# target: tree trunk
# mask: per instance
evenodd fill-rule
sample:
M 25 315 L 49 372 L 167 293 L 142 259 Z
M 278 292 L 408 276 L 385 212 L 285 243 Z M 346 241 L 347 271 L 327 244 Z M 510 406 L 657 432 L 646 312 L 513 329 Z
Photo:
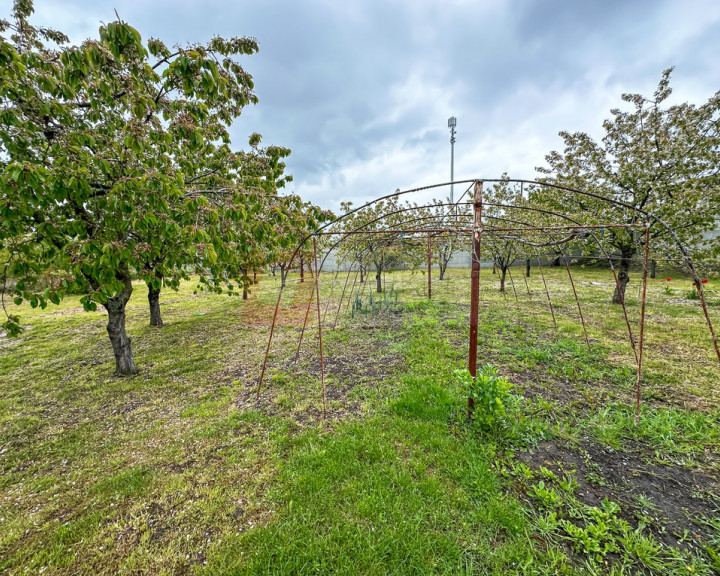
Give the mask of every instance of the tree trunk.
M 289 273 L 289 268 L 282 267 L 280 268 L 281 276 L 281 288 L 284 288 L 286 284 L 286 279 L 288 271 Z
M 163 325 L 159 303 L 160 289 L 154 289 L 151 284 L 148 284 L 148 299 L 150 311 L 150 325 L 153 326 L 162 327 Z
M 360 267 L 360 284 L 364 283 L 364 269 L 362 265 Z
M 258 283 L 257 276 L 257 272 L 255 269 L 253 272 L 253 284 L 257 284 Z
M 243 300 L 247 300 L 248 298 L 248 292 L 246 288 L 244 286 L 243 289 L 243 293 L 242 298 Z
M 445 270 L 446 270 L 447 264 L 443 264 L 442 259 L 439 264 L 439 279 L 441 282 L 444 278 Z
M 622 304 L 625 297 L 626 288 L 629 282 L 629 275 L 627 271 L 621 269 L 618 275 L 618 280 L 619 286 L 621 293 L 618 292 L 618 286 L 616 285 L 612 300 L 612 304 Z
M 630 260 L 634 254 L 634 250 L 632 247 L 628 249 L 624 247 L 621 252 L 622 256 L 619 267 L 618 280 L 620 291 L 618 293 L 618 286 L 616 286 L 614 292 L 612 300 L 612 304 L 622 304 L 625 298 L 626 288 L 630 280 L 629 274 Z
M 382 293 L 382 266 L 381 266 L 377 268 L 376 275 L 376 292 L 378 293 Z
M 653 259 L 650 264 L 650 278 L 655 279 L 656 277 L 656 271 L 657 261 Z
M 125 271 L 122 275 L 122 279 L 125 285 L 122 291 L 107 301 L 104 305 L 108 313 L 107 331 L 112 345 L 116 363 L 115 376 L 134 375 L 138 371 L 135 365 L 131 348 L 131 339 L 126 335 L 125 326 L 126 315 L 124 310 L 133 290 L 129 271 Z
M 506 266 L 501 266 L 500 290 L 501 292 L 505 292 L 505 284 L 507 268 Z
M 497 273 L 497 266 L 495 261 L 493 261 L 492 273 L 495 274 Z
M 530 277 L 531 266 L 530 265 L 530 259 L 526 259 L 526 277 Z

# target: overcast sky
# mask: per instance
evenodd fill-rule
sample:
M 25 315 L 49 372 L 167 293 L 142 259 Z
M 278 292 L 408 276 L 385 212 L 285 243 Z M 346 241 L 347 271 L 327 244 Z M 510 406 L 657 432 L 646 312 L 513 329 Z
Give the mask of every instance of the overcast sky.
M 232 127 L 235 146 L 244 147 L 251 132 L 261 132 L 264 143 L 291 147 L 288 169 L 295 179 L 288 189 L 326 208 L 337 209 L 341 199 L 358 203 L 401 189 L 450 180 L 449 116 L 456 116 L 455 177 L 459 179 L 479 177 L 496 178 L 506 171 L 513 177 L 533 179 L 547 152 L 561 147 L 559 130 L 582 131 L 601 137 L 601 124 L 613 107 L 623 106 L 619 96 L 625 91 L 651 95 L 664 69 L 673 66 L 673 100 L 702 103 L 720 88 L 720 2 L 716 0 L 573 0 L 317 1 L 245 0 L 238 2 L 199 1 L 37 0 L 35 23 L 52 26 L 68 34 L 73 42 L 96 36 L 99 24 L 115 19 L 114 9 L 146 38 L 156 37 L 171 45 L 207 40 L 214 35 L 256 37 L 261 51 L 240 61 L 254 78 L 259 104 L 248 108 Z M 2 0 L 4 17 L 9 15 L 10 1 Z

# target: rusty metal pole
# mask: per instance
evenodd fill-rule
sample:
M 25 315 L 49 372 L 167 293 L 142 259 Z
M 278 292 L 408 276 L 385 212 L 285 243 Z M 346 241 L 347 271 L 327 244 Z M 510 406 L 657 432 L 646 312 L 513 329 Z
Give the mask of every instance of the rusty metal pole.
M 696 287 L 705 317 L 706 321 L 714 346 L 719 362 L 720 360 L 720 347 L 715 333 L 712 325 L 701 285 L 701 282 L 698 276 L 695 273 L 695 279 Z
M 319 275 L 317 255 L 317 244 L 315 235 L 313 237 L 313 244 L 315 267 L 315 287 L 317 307 L 318 328 L 320 363 L 320 367 L 322 394 L 323 416 L 326 417 L 326 397 L 325 390 L 324 369 L 323 346 L 322 334 L 321 311 L 319 292 Z
M 324 322 L 325 320 L 334 294 L 334 290 L 335 284 L 340 272 L 340 268 L 345 262 L 346 258 L 342 258 L 344 259 L 338 265 L 336 261 L 337 269 L 332 283 L 330 292 L 322 318 Z M 322 263 L 324 264 L 325 258 Z M 327 258 L 327 255 L 324 257 Z
M 568 261 L 567 257 L 563 252 L 563 257 L 570 281 L 575 298 L 585 336 L 585 340 L 589 350 L 591 350 L 591 346 L 589 340 L 585 323 L 581 308 L 580 302 L 578 297 L 573 279 L 570 270 Z
M 549 306 L 549 309 L 551 313 L 555 329 L 557 329 L 557 326 L 553 308 L 549 292 L 540 260 L 540 256 L 538 254 L 538 267 L 541 274 Z
M 526 290 L 529 298 L 532 302 L 532 297 L 531 292 L 529 289 L 529 285 L 525 274 L 522 275 L 526 286 Z
M 637 349 L 628 315 L 624 295 L 621 289 L 618 277 L 617 272 L 611 259 L 607 258 L 613 273 L 615 283 L 618 295 L 619 295 L 630 342 L 637 364 L 638 358 Z
M 718 360 L 720 363 L 720 348 L 707 307 L 702 287 L 702 283 L 689 256 L 684 248 L 678 240 L 685 265 L 687 266 L 693 278 L 697 290 L 704 314 L 707 326 L 710 333 Z
M 348 268 L 348 273 L 341 296 L 338 306 L 338 308 L 335 320 L 333 324 L 333 329 L 334 329 L 337 322 L 337 320 L 342 304 L 346 290 L 349 279 L 351 275 L 351 273 L 352 263 L 349 269 Z
M 432 295 L 431 266 L 432 262 L 431 260 L 432 256 L 431 245 L 431 236 L 428 232 L 427 251 L 427 259 L 428 265 L 427 263 L 428 275 L 428 299 L 431 299 Z
M 534 308 L 534 306 L 532 306 L 533 300 L 529 287 L 525 273 L 521 274 L 521 277 L 522 275 L 524 281 L 529 299 L 530 305 L 530 313 L 531 313 L 533 317 L 537 318 L 537 313 Z M 526 262 L 529 262 L 529 259 L 526 259 Z
M 303 326 L 301 332 L 295 357 L 293 364 L 296 365 L 298 360 L 302 342 L 307 325 L 312 304 L 315 293 L 315 289 L 313 286 L 310 296 L 306 310 Z M 299 282 L 303 282 L 302 278 Z M 316 279 L 318 275 L 316 272 Z
M 272 322 L 268 342 L 265 353 L 261 374 L 258 383 L 256 395 L 256 401 L 259 401 L 260 392 L 262 388 L 262 384 L 267 365 L 270 349 L 278 315 L 282 293 L 284 286 L 281 284 L 279 291 Z
M 355 290 L 355 287 L 357 283 L 358 276 L 360 272 L 359 268 L 356 272 L 348 299 L 345 312 L 349 309 L 352 299 L 353 294 Z M 335 321 L 333 329 L 337 323 L 341 307 L 339 305 Z M 342 300 L 341 303 L 342 305 Z
M 519 301 L 517 293 L 512 276 L 511 271 L 511 265 L 510 267 L 509 265 L 507 269 L 510 282 L 513 289 L 514 295 L 516 300 L 516 304 L 519 304 Z
M 707 307 L 702 287 L 702 283 L 688 255 L 684 254 L 685 258 L 685 262 L 691 272 L 699 297 L 707 324 L 718 360 L 720 363 L 720 348 L 710 317 Z
M 473 246 L 472 253 L 471 286 L 470 330 L 469 339 L 469 352 L 468 369 L 472 377 L 476 378 L 477 366 L 477 357 L 479 310 L 479 284 L 482 220 L 482 197 L 483 183 L 479 181 L 475 183 L 474 190 Z M 467 418 L 471 419 L 474 406 L 474 400 L 469 397 L 467 401 Z
M 650 222 L 646 223 L 644 259 L 643 262 L 643 273 L 640 322 L 637 361 L 637 373 L 636 396 L 635 416 L 634 421 L 635 426 L 638 426 L 640 408 L 641 394 L 642 364 L 643 357 L 644 335 L 647 284 L 648 268 Z

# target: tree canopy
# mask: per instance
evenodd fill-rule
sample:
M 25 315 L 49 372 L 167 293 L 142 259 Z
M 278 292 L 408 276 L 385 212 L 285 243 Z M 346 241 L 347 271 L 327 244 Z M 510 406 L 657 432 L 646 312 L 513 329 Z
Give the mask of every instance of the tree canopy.
M 636 254 L 643 241 L 643 231 L 630 225 L 643 224 L 644 217 L 637 209 L 652 213 L 675 231 L 683 243 L 693 247 L 695 254 L 705 257 L 720 254 L 720 242 L 708 243 L 703 240 L 704 232 L 717 228 L 720 215 L 720 91 L 700 106 L 688 103 L 668 105 L 667 100 L 671 95 L 670 80 L 672 69 L 664 70 L 657 88 L 651 97 L 635 94 L 622 94 L 622 100 L 630 105 L 630 110 L 612 109 L 612 118 L 603 122 L 604 136 L 599 142 L 582 132 L 560 132 L 565 145 L 563 152 L 554 151 L 546 156 L 547 166 L 538 168 L 544 181 L 586 191 L 625 204 L 615 205 L 588 196 L 582 197 L 557 190 L 536 195 L 533 199 L 540 204 L 588 224 L 615 222 L 628 224 L 627 228 L 607 229 L 602 240 L 621 258 L 622 288 L 627 284 L 629 260 Z M 667 251 L 673 241 L 666 227 L 652 226 L 652 246 L 657 251 Z M 620 295 L 616 292 L 614 301 L 620 302 Z
M 21 0 L 15 2 L 12 21 L 0 21 L 0 249 L 8 255 L 2 271 L 3 296 L 11 289 L 17 303 L 28 300 L 33 307 L 56 303 L 69 291 L 81 291 L 84 308 L 94 310 L 99 303 L 109 311 L 108 331 L 114 350 L 118 375 L 136 371 L 124 324 L 125 306 L 132 291 L 132 274 L 137 274 L 153 288 L 163 277 L 171 286 L 190 271 L 201 273 L 201 280 L 213 289 L 235 292 L 238 283 L 247 282 L 247 263 L 256 260 L 256 252 L 293 244 L 292 234 L 281 234 L 287 220 L 302 218 L 295 209 L 302 204 L 296 196 L 278 197 L 276 191 L 289 179 L 283 175 L 286 148 L 275 147 L 259 148 L 260 135 L 250 137 L 251 152 L 233 151 L 227 128 L 247 104 L 257 102 L 252 79 L 237 60 L 258 50 L 254 38 L 214 38 L 207 43 L 170 48 L 155 38 L 144 42 L 136 29 L 119 19 L 100 28 L 99 37 L 71 47 L 63 33 L 31 26 L 32 2 Z M 67 272 L 62 279 L 41 290 L 36 279 L 51 266 Z M 20 331 L 20 318 L 8 314 L 3 327 L 11 333 Z

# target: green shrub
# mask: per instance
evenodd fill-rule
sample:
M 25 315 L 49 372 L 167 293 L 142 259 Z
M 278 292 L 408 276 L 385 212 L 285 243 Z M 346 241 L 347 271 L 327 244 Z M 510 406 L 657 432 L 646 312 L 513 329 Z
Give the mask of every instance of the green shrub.
M 475 379 L 467 369 L 455 370 L 454 374 L 465 395 L 473 400 L 474 407 L 472 416 L 475 425 L 484 430 L 488 430 L 494 427 L 498 421 L 504 417 L 513 398 L 510 392 L 512 386 L 505 377 L 500 376 L 497 368 L 490 364 L 486 364 L 478 370 Z

